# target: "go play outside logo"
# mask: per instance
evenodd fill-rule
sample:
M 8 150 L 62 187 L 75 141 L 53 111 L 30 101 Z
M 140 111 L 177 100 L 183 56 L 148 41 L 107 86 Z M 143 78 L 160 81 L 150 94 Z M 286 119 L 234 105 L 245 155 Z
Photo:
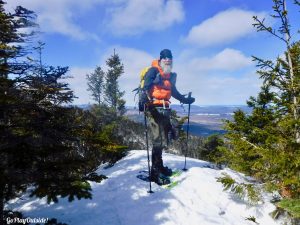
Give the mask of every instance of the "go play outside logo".
M 8 225 L 14 223 L 27 224 L 25 223 L 33 224 L 40 223 L 44 224 L 48 222 L 49 218 L 29 218 L 31 217 L 23 218 L 16 218 L 18 217 L 12 218 L 8 217 L 7 219 L 6 217 L 6 221 Z

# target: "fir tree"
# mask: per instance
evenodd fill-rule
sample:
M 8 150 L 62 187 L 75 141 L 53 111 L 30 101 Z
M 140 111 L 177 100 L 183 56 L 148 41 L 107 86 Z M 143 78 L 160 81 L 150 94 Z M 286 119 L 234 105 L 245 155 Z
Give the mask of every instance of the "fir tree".
M 104 80 L 105 74 L 101 67 L 96 67 L 95 71 L 93 73 L 89 74 L 86 75 L 87 82 L 88 86 L 88 91 L 90 91 L 94 101 L 96 101 L 99 106 L 101 105 L 103 100 L 104 84 Z
M 283 42 L 286 46 L 285 59 L 280 62 L 281 59 L 278 59 L 276 65 L 269 61 L 264 60 L 254 57 L 258 64 L 262 69 L 266 69 L 273 70 L 274 74 L 270 77 L 270 75 L 264 71 L 260 71 L 261 78 L 266 79 L 273 83 L 271 84 L 280 90 L 282 88 L 288 91 L 290 96 L 289 104 L 295 121 L 299 119 L 300 114 L 299 107 L 299 99 L 298 101 L 299 93 L 298 77 L 295 73 L 298 65 L 294 63 L 295 57 L 291 51 L 292 47 L 291 26 L 289 22 L 287 9 L 286 4 L 286 0 L 273 0 L 274 4 L 273 9 L 275 13 L 272 17 L 280 20 L 281 26 L 277 30 L 272 28 L 265 25 L 264 21 L 259 20 L 258 18 L 254 16 L 254 20 L 257 22 L 254 25 L 258 31 L 264 31 L 269 33 Z M 296 123 L 294 129 L 294 134 L 296 142 L 300 144 L 300 128 Z M 298 0 L 294 3 L 299 5 Z M 279 83 L 279 87 L 277 86 Z
M 60 67 L 46 66 L 42 61 L 42 42 L 38 46 L 39 60 L 22 61 L 28 56 L 26 49 L 28 39 L 22 39 L 27 36 L 19 33 L 18 28 L 28 26 L 35 23 L 25 20 L 33 18 L 33 13 L 21 7 L 17 7 L 15 14 L 6 13 L 3 7 L 4 3 L 0 0 L 0 41 L 1 65 L 0 82 L 0 206 L 0 219 L 2 223 L 4 203 L 11 199 L 22 194 L 28 186 L 32 184 L 31 194 L 40 197 L 47 197 L 48 201 L 57 201 L 59 196 L 68 197 L 70 201 L 76 198 L 91 198 L 91 187 L 87 180 L 100 181 L 105 177 L 94 173 L 99 164 L 103 162 L 113 163 L 120 155 L 120 151 L 116 154 L 110 153 L 121 148 L 115 143 L 110 131 L 97 124 L 92 114 L 67 105 L 73 101 L 74 97 L 73 92 L 63 80 L 66 76 L 68 67 Z M 17 47 L 16 43 L 23 44 Z
M 1 145 L 0 150 L 0 220 L 2 223 L 3 213 L 3 206 L 6 201 L 14 197 L 18 191 L 22 191 L 26 187 L 21 179 L 21 176 L 27 177 L 26 174 L 22 174 L 21 172 L 16 166 L 15 158 L 23 156 L 21 155 L 15 154 L 16 152 L 10 149 L 18 144 L 19 127 L 13 123 L 12 119 L 16 118 L 16 115 L 23 105 L 21 104 L 22 94 L 17 84 L 17 80 L 8 78 L 10 74 L 19 75 L 28 70 L 32 66 L 20 58 L 26 54 L 28 49 L 23 45 L 34 33 L 23 33 L 19 32 L 19 28 L 31 28 L 37 26 L 34 22 L 35 16 L 33 12 L 21 7 L 17 7 L 13 13 L 9 13 L 4 10 L 4 2 L 0 0 L 0 141 Z M 20 166 L 24 166 L 28 169 L 28 165 L 17 165 Z M 11 166 L 15 168 L 14 170 L 10 170 Z
M 275 62 L 254 57 L 259 67 L 258 73 L 263 82 L 260 92 L 257 97 L 251 97 L 246 104 L 253 109 L 251 115 L 247 115 L 241 111 L 235 112 L 233 121 L 227 121 L 226 127 L 228 131 L 227 138 L 230 142 L 232 148 L 222 148 L 231 167 L 244 172 L 255 177 L 265 183 L 270 190 L 279 190 L 284 197 L 300 198 L 300 167 L 299 120 L 300 67 L 300 42 L 298 41 L 291 43 L 290 28 L 285 2 L 280 0 L 274 0 L 274 11 L 276 14 L 272 16 L 281 20 L 281 25 L 278 31 L 270 27 L 265 26 L 264 22 L 259 20 L 255 16 L 256 25 L 259 31 L 266 31 L 272 34 L 285 43 L 286 47 L 284 57 L 278 57 Z
M 113 114 L 117 114 L 122 115 L 125 113 L 125 100 L 121 98 L 124 96 L 124 91 L 121 91 L 119 85 L 119 80 L 120 76 L 124 73 L 124 67 L 118 55 L 119 54 L 114 53 L 106 62 L 106 63 L 108 67 L 108 71 L 106 72 L 105 81 L 105 101 L 108 106 L 108 107 L 112 109 Z
M 36 16 L 33 11 L 28 10 L 20 6 L 16 7 L 13 13 L 5 12 L 4 7 L 5 1 L 0 0 L 0 58 L 0 76 L 5 77 L 9 74 L 20 74 L 24 72 L 30 65 L 25 61 L 20 59 L 17 61 L 13 59 L 24 57 L 30 50 L 25 46 L 21 44 L 27 42 L 34 36 L 35 32 L 32 28 L 36 27 L 37 25 L 35 22 Z M 31 30 L 31 32 L 22 32 L 18 31 L 22 28 L 27 28 L 27 30 Z

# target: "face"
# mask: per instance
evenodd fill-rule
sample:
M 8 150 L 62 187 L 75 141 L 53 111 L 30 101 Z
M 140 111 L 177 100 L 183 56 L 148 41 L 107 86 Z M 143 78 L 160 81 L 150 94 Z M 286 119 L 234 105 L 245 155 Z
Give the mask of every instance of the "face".
M 160 65 L 164 73 L 167 74 L 171 72 L 172 70 L 172 63 L 173 63 L 172 59 L 168 58 L 162 58 L 160 61 Z

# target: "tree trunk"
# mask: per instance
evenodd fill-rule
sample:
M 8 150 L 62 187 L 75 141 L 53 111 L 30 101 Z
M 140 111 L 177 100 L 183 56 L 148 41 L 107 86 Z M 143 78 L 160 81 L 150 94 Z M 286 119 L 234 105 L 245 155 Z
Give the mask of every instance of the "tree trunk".
M 295 87 L 294 80 L 294 73 L 292 59 L 290 51 L 290 40 L 291 38 L 288 27 L 287 26 L 287 31 L 285 36 L 287 47 L 288 63 L 289 67 L 292 90 L 291 89 L 292 95 L 292 106 L 293 114 L 295 121 L 298 121 L 299 117 L 298 108 L 298 104 L 297 100 Z M 300 143 L 300 135 L 299 128 L 296 124 L 295 129 L 295 137 L 296 143 Z M 286 11 L 286 2 L 287 1 L 283 0 L 283 10 Z M 288 24 L 288 19 L 286 15 L 286 27 Z

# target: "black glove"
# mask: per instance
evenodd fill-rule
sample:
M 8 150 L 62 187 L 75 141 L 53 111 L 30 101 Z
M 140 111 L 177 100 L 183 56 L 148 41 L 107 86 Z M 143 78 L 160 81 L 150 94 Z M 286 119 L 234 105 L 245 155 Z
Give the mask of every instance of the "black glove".
M 190 97 L 184 98 L 180 101 L 184 104 L 192 104 L 195 100 L 195 98 L 190 96 Z

